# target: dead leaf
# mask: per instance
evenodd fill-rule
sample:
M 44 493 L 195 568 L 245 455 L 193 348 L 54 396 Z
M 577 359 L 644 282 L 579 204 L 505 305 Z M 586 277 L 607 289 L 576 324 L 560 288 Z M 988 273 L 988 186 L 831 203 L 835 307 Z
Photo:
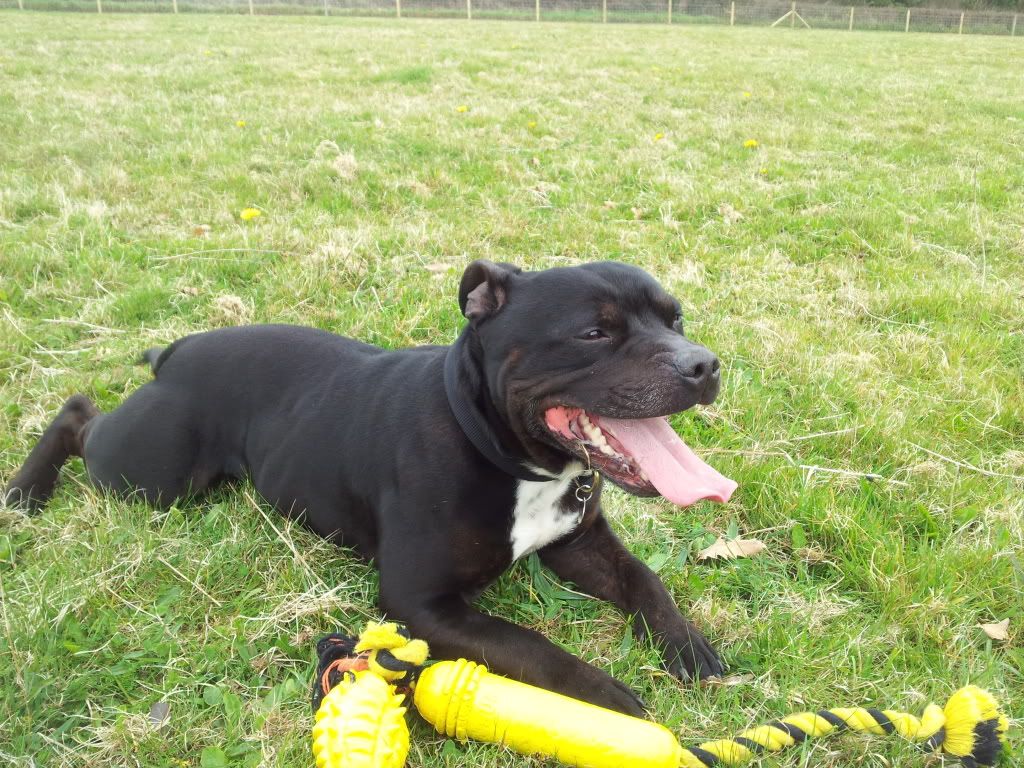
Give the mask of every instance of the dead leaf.
M 1000 622 L 983 624 L 978 625 L 988 637 L 994 640 L 1008 640 L 1009 617 Z
M 538 157 L 534 156 L 533 158 L 532 156 L 532 163 L 535 167 L 539 167 L 540 165 L 540 161 Z
M 645 212 L 642 208 L 636 207 L 631 207 L 631 211 L 633 216 L 635 220 L 639 220 L 643 218 Z
M 603 207 L 608 210 L 614 209 L 618 205 L 613 201 L 607 200 L 603 202 Z
M 747 673 L 742 673 L 719 678 L 708 678 L 702 683 L 725 687 L 729 687 L 746 684 L 752 682 L 754 678 L 753 674 Z
M 156 730 L 162 730 L 168 724 L 170 715 L 170 706 L 169 702 L 163 701 L 157 701 L 151 707 L 149 713 L 149 720 L 152 727 Z
M 443 274 L 451 269 L 451 265 L 444 263 L 429 263 L 424 265 L 424 268 L 429 272 L 435 274 Z
M 699 552 L 697 556 L 697 560 L 716 559 L 732 559 L 756 556 L 767 548 L 762 541 L 755 539 L 747 539 L 737 538 L 728 540 L 720 536 L 712 545 Z
M 194 227 L 193 234 L 197 237 L 207 237 L 210 233 L 211 229 L 210 225 L 205 224 L 201 224 Z
M 809 564 L 816 564 L 825 560 L 826 555 L 821 549 L 811 546 L 806 546 L 793 551 L 800 559 Z

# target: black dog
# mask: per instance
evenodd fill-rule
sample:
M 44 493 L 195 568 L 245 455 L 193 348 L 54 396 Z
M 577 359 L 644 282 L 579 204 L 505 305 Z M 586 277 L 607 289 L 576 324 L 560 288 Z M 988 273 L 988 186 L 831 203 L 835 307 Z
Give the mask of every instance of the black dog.
M 701 498 L 727 499 L 736 485 L 694 457 L 662 417 L 714 399 L 719 389 L 719 362 L 711 352 L 683 337 L 679 304 L 642 270 L 613 262 L 532 272 L 478 260 L 469 266 L 461 281 L 459 303 L 469 323 L 452 347 L 433 346 L 390 352 L 317 330 L 286 326 L 241 327 L 191 335 L 146 355 L 156 376 L 109 415 L 100 413 L 84 395 L 70 398 L 9 485 L 5 498 L 38 508 L 52 495 L 61 465 L 72 455 L 84 457 L 91 482 L 101 488 L 166 505 L 227 479 L 248 476 L 261 494 L 284 514 L 299 518 L 320 535 L 374 559 L 380 570 L 381 607 L 429 642 L 434 658 L 464 657 L 486 663 L 493 671 L 626 713 L 642 715 L 642 704 L 627 687 L 531 631 L 476 611 L 470 601 L 516 559 L 534 550 L 557 575 L 633 616 L 637 635 L 651 634 L 672 673 L 683 679 L 718 675 L 723 667 L 707 640 L 680 612 L 658 577 L 624 548 L 601 514 L 599 474 L 636 496 L 662 495 L 682 506 Z

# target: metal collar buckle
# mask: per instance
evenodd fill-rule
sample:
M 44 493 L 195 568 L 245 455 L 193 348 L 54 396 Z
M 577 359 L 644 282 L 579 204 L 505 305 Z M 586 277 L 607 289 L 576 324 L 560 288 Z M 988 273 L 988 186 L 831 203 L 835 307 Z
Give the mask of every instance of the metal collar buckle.
M 593 495 L 599 475 L 595 470 L 589 470 L 588 472 L 575 478 L 576 487 L 574 495 L 576 499 L 585 505 Z
M 586 473 L 580 475 L 575 478 L 576 488 L 574 493 L 576 500 L 582 504 L 576 519 L 578 524 L 584 518 L 588 501 L 592 498 L 595 489 L 600 476 L 594 469 L 589 469 Z

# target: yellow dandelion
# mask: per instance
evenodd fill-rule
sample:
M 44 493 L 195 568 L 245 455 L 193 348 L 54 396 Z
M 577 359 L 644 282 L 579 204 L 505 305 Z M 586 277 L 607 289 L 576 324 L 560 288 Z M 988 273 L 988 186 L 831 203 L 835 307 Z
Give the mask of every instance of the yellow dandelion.
M 768 169 L 766 168 L 761 168 L 758 172 L 762 175 L 767 175 L 768 173 Z
M 245 120 L 237 120 L 235 124 L 236 124 L 236 127 L 242 128 L 246 127 L 246 123 L 247 124 Z
M 743 98 L 748 99 L 752 97 L 752 93 L 748 91 L 743 91 L 742 94 Z
M 255 219 L 261 216 L 263 214 L 259 209 L 248 207 L 242 210 L 239 215 L 242 220 L 247 222 Z
M 456 112 L 461 113 L 465 113 L 469 111 L 469 107 L 466 105 L 460 105 L 456 107 Z
M 743 147 L 750 149 L 759 147 L 759 142 L 755 139 L 749 139 L 744 142 Z
M 658 141 L 663 140 L 665 136 L 664 133 L 659 132 L 654 135 L 654 141 Z
M 537 122 L 535 121 L 529 121 L 526 126 L 530 129 L 535 129 L 537 126 Z

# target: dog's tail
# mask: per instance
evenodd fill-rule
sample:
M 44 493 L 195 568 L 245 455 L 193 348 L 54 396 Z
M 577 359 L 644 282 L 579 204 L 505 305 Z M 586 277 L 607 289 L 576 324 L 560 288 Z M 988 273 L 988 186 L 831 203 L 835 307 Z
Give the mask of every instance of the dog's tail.
M 163 347 L 153 347 L 142 352 L 137 362 L 139 364 L 148 364 L 151 368 L 153 375 L 156 375 L 167 348 Z
M 193 334 L 178 339 L 165 347 L 153 347 L 142 352 L 137 362 L 139 364 L 148 364 L 150 367 L 154 376 L 158 374 L 159 369 L 163 366 L 171 355 L 183 344 L 201 334 Z

